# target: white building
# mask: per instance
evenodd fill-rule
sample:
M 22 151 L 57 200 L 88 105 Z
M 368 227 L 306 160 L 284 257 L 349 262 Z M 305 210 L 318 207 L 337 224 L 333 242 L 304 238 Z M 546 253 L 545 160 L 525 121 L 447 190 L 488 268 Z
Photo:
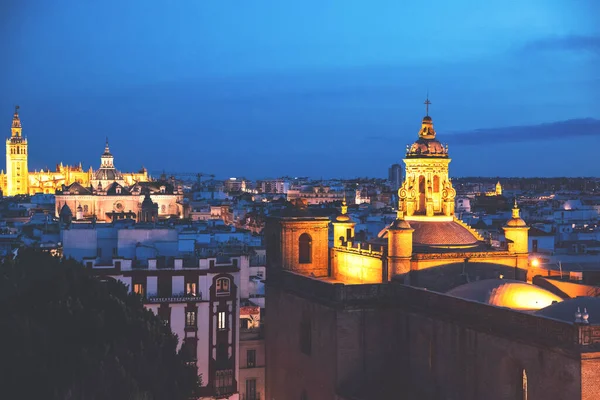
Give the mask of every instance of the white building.
M 62 231 L 63 251 L 65 256 L 81 261 L 101 278 L 120 280 L 132 291 L 144 297 L 145 305 L 163 320 L 179 338 L 179 348 L 183 349 L 189 361 L 196 365 L 203 384 L 201 399 L 239 399 L 238 386 L 242 387 L 246 382 L 239 382 L 240 299 L 249 297 L 250 265 L 249 256 L 200 258 L 196 257 L 193 252 L 180 251 L 178 233 L 175 229 L 151 227 L 147 225 L 125 222 L 114 224 L 74 224 L 68 229 Z

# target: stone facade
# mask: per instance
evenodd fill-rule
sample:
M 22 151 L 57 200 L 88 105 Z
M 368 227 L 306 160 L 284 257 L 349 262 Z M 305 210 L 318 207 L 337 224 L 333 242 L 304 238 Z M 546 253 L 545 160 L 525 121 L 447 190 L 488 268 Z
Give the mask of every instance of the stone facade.
M 328 238 L 329 218 L 323 217 L 291 217 L 289 218 L 271 218 L 265 229 L 265 238 L 268 248 L 272 249 L 267 254 L 267 264 L 274 266 L 279 266 L 294 272 L 309 274 L 318 277 L 328 276 L 329 263 L 328 250 Z M 301 262 L 299 241 L 302 234 L 307 234 L 310 239 L 310 256 L 307 262 Z

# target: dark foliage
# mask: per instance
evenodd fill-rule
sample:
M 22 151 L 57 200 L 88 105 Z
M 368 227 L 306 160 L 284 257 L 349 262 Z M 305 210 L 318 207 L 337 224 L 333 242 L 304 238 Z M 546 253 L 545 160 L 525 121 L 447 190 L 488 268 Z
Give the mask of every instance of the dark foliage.
M 128 293 L 124 284 L 113 280 L 101 282 L 80 264 L 72 260 L 62 260 L 40 252 L 22 251 L 17 259 L 4 261 L 0 266 L 0 399 L 84 399 L 89 400 L 112 399 L 187 399 L 197 393 L 199 383 L 195 368 L 186 366 L 182 356 L 176 352 L 177 339 L 151 311 L 145 309 L 139 297 Z

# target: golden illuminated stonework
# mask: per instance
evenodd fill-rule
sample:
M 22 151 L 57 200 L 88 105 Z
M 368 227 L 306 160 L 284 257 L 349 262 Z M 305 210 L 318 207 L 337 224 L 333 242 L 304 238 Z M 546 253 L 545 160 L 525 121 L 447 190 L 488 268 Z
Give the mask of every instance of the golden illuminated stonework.
M 24 195 L 32 195 L 38 193 L 52 194 L 66 186 L 77 183 L 85 187 L 96 186 L 99 182 L 103 182 L 105 187 L 115 181 L 123 185 L 130 186 L 140 182 L 147 182 L 151 180 L 146 169 L 142 168 L 139 172 L 127 173 L 121 173 L 113 179 L 113 175 L 105 174 L 107 168 L 105 162 L 112 162 L 112 156 L 108 149 L 108 140 L 106 144 L 105 153 L 108 151 L 108 155 L 103 154 L 101 165 L 99 171 L 94 171 L 91 167 L 86 170 L 82 167 L 81 163 L 77 166 L 58 164 L 55 171 L 43 170 L 28 172 L 28 140 L 22 136 L 22 128 L 17 106 L 16 105 L 11 128 L 11 137 L 6 140 L 6 173 L 0 171 L 0 188 L 5 196 Z

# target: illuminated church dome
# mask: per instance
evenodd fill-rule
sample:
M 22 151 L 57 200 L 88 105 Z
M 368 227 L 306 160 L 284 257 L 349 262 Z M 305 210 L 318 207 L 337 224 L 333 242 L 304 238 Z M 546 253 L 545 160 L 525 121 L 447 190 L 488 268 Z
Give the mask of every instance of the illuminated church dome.
M 495 279 L 486 279 L 461 285 L 447 292 L 447 294 L 452 296 L 497 306 L 509 308 L 524 311 L 533 311 L 542 309 L 551 305 L 555 302 L 562 302 L 561 298 L 553 293 L 540 287 L 520 281 L 515 280 Z
M 94 172 L 94 178 L 92 181 L 92 186 L 100 188 L 101 187 L 107 188 L 114 182 L 118 182 L 124 185 L 123 177 L 122 173 L 115 168 L 114 163 L 114 158 L 109 149 L 108 139 L 107 138 L 104 152 L 101 156 L 101 164 L 99 169 Z
M 448 158 L 448 149 L 439 142 L 436 138 L 436 133 L 433 126 L 432 118 L 428 115 L 422 119 L 422 126 L 419 132 L 419 138 L 407 150 L 407 157 L 439 157 Z

